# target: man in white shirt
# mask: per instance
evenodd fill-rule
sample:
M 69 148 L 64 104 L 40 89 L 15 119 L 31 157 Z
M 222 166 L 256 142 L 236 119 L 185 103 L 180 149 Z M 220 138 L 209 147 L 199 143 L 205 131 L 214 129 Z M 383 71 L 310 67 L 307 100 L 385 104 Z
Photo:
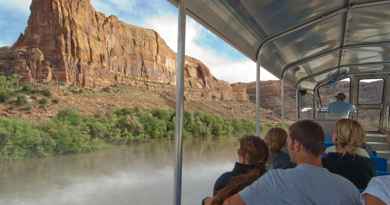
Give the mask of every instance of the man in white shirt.
M 374 177 L 369 183 L 366 189 L 362 194 L 363 201 L 364 201 L 366 205 L 390 205 L 390 176 L 381 176 L 377 177 Z

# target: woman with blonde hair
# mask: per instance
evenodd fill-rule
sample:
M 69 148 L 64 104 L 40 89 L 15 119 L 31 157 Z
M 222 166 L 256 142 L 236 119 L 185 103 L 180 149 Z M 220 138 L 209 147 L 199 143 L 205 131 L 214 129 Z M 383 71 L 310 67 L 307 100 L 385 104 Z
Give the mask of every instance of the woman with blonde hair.
M 280 128 L 271 128 L 266 134 L 264 139 L 267 144 L 269 148 L 270 153 L 269 162 L 270 162 L 269 167 L 273 169 L 280 169 L 278 168 L 284 169 L 291 168 L 295 167 L 295 164 L 291 162 L 290 157 L 283 149 L 284 149 L 286 145 L 287 133 L 284 129 Z
M 335 145 L 330 147 L 325 150 L 326 153 L 336 152 L 336 148 L 338 145 L 339 149 L 344 149 L 349 152 L 360 156 L 370 158 L 368 151 L 362 148 L 365 143 L 365 132 L 360 123 L 354 120 L 348 119 L 341 119 L 336 122 L 336 129 L 332 136 L 332 140 Z M 344 147 L 343 144 L 347 144 Z
M 350 119 L 341 119 L 336 122 L 336 129 L 334 134 L 333 139 L 335 146 L 334 150 L 332 150 L 322 159 L 323 166 L 333 173 L 338 174 L 346 178 L 356 185 L 356 187 L 360 189 L 365 189 L 370 180 L 374 175 L 375 171 L 373 162 L 367 157 L 363 155 L 362 146 L 365 140 L 365 132 L 360 123 L 354 120 Z

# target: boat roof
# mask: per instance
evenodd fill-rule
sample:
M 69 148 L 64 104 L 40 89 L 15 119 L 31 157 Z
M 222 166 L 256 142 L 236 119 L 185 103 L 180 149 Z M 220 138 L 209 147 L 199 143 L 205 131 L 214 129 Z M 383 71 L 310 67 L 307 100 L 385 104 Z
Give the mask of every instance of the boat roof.
M 255 61 L 260 57 L 261 66 L 281 79 L 283 74 L 288 81 L 306 89 L 312 89 L 322 83 L 352 74 L 375 73 L 390 73 L 389 65 L 390 61 L 390 0 L 256 0 L 186 0 L 186 6 L 187 14 L 241 52 Z M 178 0 L 168 0 L 173 4 L 178 5 Z

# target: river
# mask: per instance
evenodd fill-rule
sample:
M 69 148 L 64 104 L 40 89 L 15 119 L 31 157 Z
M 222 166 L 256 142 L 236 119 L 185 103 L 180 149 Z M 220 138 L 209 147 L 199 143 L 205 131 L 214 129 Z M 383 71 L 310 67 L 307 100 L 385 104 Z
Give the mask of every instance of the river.
M 127 146 L 117 147 L 93 153 L 64 156 L 42 159 L 38 159 L 10 162 L 0 162 L 0 205 L 140 205 L 172 205 L 173 187 L 174 147 L 173 141 L 154 141 L 147 143 L 139 143 Z M 203 197 L 211 193 L 213 183 L 220 174 L 231 169 L 236 158 L 235 154 L 238 143 L 236 139 L 217 140 L 212 138 L 202 140 L 184 140 L 184 149 L 183 192 L 183 205 L 198 205 Z

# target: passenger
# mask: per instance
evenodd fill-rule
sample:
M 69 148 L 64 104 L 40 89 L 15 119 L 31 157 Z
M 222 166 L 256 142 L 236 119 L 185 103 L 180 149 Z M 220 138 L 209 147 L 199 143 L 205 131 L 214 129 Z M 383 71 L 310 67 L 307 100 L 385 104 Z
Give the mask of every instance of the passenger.
M 234 195 L 225 201 L 224 205 L 283 205 L 287 204 L 312 205 L 360 205 L 360 193 L 353 184 L 343 177 L 333 174 L 321 166 L 321 155 L 323 151 L 323 147 L 324 133 L 320 125 L 312 121 L 306 120 L 294 123 L 289 129 L 289 135 L 287 139 L 287 144 L 290 155 L 293 161 L 297 162 L 297 167 L 290 169 L 276 169 L 270 170 L 256 181 L 238 194 Z
M 356 149 L 354 154 L 359 155 L 359 156 L 369 158 L 375 156 L 374 152 L 370 146 L 364 143 L 362 146 Z M 325 151 L 326 154 L 334 152 L 336 152 L 336 146 L 334 145 L 335 146 L 328 147 Z
M 377 177 L 374 177 L 369 183 L 366 189 L 362 194 L 363 201 L 364 201 L 366 205 L 390 205 L 390 176 L 381 176 Z
M 335 147 L 335 151 L 327 154 L 322 160 L 323 166 L 333 173 L 338 174 L 346 178 L 352 182 L 359 189 L 365 189 L 368 183 L 375 173 L 374 163 L 369 159 L 367 154 L 365 150 L 361 148 L 362 144 L 363 144 L 365 135 L 362 127 L 357 121 L 349 119 L 342 119 L 336 122 L 336 129 L 334 139 Z M 364 154 L 366 156 L 360 156 Z
M 287 133 L 284 129 L 280 128 L 271 128 L 267 133 L 265 137 L 265 141 L 267 144 L 270 151 L 270 155 L 269 159 L 270 163 L 270 168 L 275 169 L 281 168 L 282 169 L 292 168 L 295 167 L 295 164 L 291 162 L 290 157 L 283 149 L 286 145 Z
M 224 200 L 232 195 L 237 193 L 247 186 L 249 185 L 266 172 L 266 167 L 265 167 L 268 157 L 269 152 L 266 144 L 261 138 L 253 136 L 247 136 L 240 139 L 240 146 L 238 150 L 238 154 L 239 162 L 236 163 L 233 170 L 224 174 L 218 178 L 214 186 L 214 190 L 213 197 L 211 200 L 213 205 L 223 204 Z
M 335 96 L 336 100 L 336 101 L 328 105 L 328 113 L 331 113 L 340 114 L 340 116 L 348 117 L 348 116 L 354 109 L 353 105 L 352 105 L 349 103 L 345 102 L 346 97 L 344 93 L 339 93 Z
M 325 151 L 325 153 L 332 153 L 336 152 L 337 136 L 341 135 L 338 137 L 346 140 L 348 140 L 344 138 L 350 137 L 353 139 L 349 139 L 354 142 L 358 147 L 354 150 L 354 154 L 358 155 L 363 157 L 370 158 L 370 155 L 367 149 L 364 149 L 369 147 L 364 143 L 365 141 L 365 133 L 363 129 L 359 123 L 352 123 L 352 120 L 338 120 L 341 122 L 336 122 L 336 127 L 332 136 L 332 141 L 334 145 L 330 147 L 328 147 Z M 356 129 L 353 129 L 353 127 L 348 127 L 346 122 L 350 122 L 349 125 L 350 126 L 356 125 Z M 343 124 L 345 125 L 343 130 L 339 127 L 343 125 Z M 338 130 L 337 124 L 339 128 Z

